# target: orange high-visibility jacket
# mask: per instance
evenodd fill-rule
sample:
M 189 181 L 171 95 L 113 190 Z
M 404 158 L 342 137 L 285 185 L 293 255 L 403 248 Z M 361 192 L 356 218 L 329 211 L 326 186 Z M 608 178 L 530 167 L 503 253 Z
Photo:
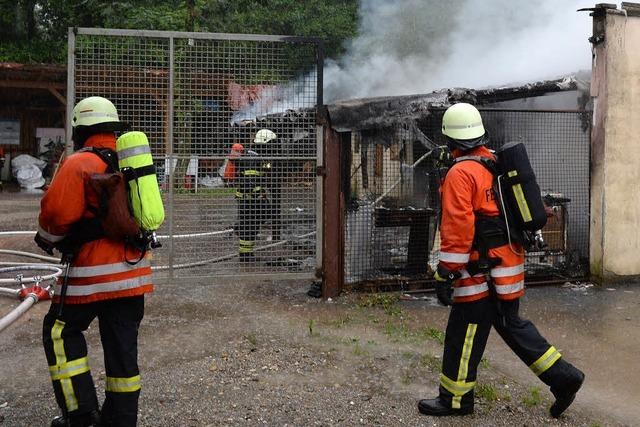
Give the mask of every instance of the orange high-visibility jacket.
M 441 245 L 439 263 L 447 270 L 460 272 L 462 276 L 454 285 L 454 302 L 468 302 L 485 298 L 490 295 L 486 277 L 482 274 L 470 276 L 465 267 L 468 261 L 478 260 L 478 252 L 472 249 L 474 237 L 476 215 L 489 216 L 498 216 L 500 213 L 493 189 L 493 175 L 487 168 L 477 161 L 468 160 L 454 164 L 447 174 L 441 188 L 442 212 L 440 231 Z M 502 258 L 502 263 L 490 271 L 498 298 L 505 300 L 516 299 L 524 294 L 524 251 L 520 245 L 514 243 L 489 250 L 489 256 Z M 465 152 L 465 156 L 478 156 L 496 159 L 484 145 Z M 458 157 L 459 153 L 454 153 L 454 157 Z
M 153 291 L 150 262 L 147 257 L 135 265 L 131 265 L 125 260 L 136 261 L 142 254 L 137 250 L 125 245 L 124 241 L 118 241 L 102 238 L 84 244 L 73 261 L 69 270 L 68 288 L 64 303 L 79 304 L 117 298 L 136 296 Z M 46 239 L 54 243 L 63 239 L 70 231 L 72 225 L 83 218 L 92 218 L 98 206 L 98 196 L 88 184 L 89 177 L 96 173 L 105 173 L 107 166 L 97 155 L 89 152 L 79 152 L 70 156 L 65 160 L 41 201 L 41 209 L 39 217 L 39 233 Z M 85 143 L 85 147 L 117 149 L 115 135 L 109 133 L 91 136 Z M 62 279 L 60 277 L 54 291 L 56 296 L 60 294 Z

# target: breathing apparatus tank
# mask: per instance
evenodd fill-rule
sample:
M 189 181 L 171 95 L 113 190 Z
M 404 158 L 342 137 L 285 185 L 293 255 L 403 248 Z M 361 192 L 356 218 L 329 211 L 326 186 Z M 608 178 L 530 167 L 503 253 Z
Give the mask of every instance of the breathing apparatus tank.
M 163 223 L 165 214 L 149 144 L 147 137 L 143 132 L 134 131 L 122 134 L 116 141 L 119 168 L 124 176 L 127 183 L 130 202 L 133 215 L 141 230 L 148 236 L 151 247 L 156 247 L 160 246 L 155 237 L 155 232 Z
M 504 144 L 496 153 L 498 159 L 497 166 L 497 183 L 501 198 L 506 206 L 501 206 L 509 220 L 513 220 L 516 228 L 529 235 L 532 244 L 539 247 L 543 246 L 541 230 L 546 225 L 547 217 L 539 186 L 529 160 L 524 144 L 518 141 Z

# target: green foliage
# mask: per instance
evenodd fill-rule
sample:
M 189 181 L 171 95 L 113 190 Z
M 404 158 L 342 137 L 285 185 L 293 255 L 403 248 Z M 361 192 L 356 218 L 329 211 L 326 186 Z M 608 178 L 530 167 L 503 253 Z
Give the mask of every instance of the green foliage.
M 396 294 L 387 294 L 379 293 L 365 296 L 359 301 L 358 305 L 361 307 L 381 307 L 384 309 L 385 313 L 391 316 L 397 316 L 403 313 L 398 304 L 399 300 L 399 296 Z
M 444 344 L 445 334 L 444 332 L 438 329 L 431 327 L 423 327 L 417 331 L 417 335 L 425 339 L 431 339 L 436 341 L 441 344 Z
M 326 56 L 335 58 L 344 52 L 345 41 L 355 36 L 358 22 L 358 0 L 308 0 L 303 2 L 294 0 L 145 0 L 114 0 L 107 2 L 99 0 L 0 0 L 0 37 L 3 41 L 0 45 L 0 61 L 11 61 L 28 63 L 45 62 L 66 63 L 66 42 L 69 27 L 86 27 L 209 32 L 234 33 L 271 34 L 320 37 L 325 42 Z M 298 47 L 285 47 L 284 54 L 287 58 L 289 69 L 301 69 L 308 65 L 308 58 L 300 54 Z M 257 80 L 272 81 L 276 78 L 282 78 L 276 71 L 265 69 Z
M 531 407 L 536 406 L 540 404 L 542 400 L 540 393 L 540 389 L 537 387 L 530 387 L 528 395 L 524 396 L 523 399 L 523 403 L 528 406 Z
M 483 399 L 489 402 L 494 402 L 498 400 L 498 394 L 494 386 L 490 384 L 477 384 L 475 393 L 478 397 Z
M 437 372 L 439 371 L 441 367 L 441 360 L 432 355 L 428 353 L 427 353 L 420 357 L 420 365 L 427 368 L 431 371 L 433 372 Z

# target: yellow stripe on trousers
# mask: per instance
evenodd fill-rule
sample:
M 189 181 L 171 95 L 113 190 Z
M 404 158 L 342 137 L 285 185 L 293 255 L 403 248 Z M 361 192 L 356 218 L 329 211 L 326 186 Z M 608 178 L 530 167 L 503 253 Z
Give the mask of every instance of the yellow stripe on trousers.
M 528 367 L 538 376 L 539 376 L 551 367 L 555 362 L 561 358 L 561 354 L 557 351 L 555 347 L 551 346 L 541 357 Z
M 462 351 L 458 374 L 458 383 L 462 382 L 466 383 L 468 372 L 468 366 L 472 350 L 475 335 L 477 328 L 477 324 L 468 324 L 465 340 Z M 459 409 L 461 405 L 462 395 L 458 396 L 455 396 L 452 401 L 452 408 Z
M 58 319 L 55 322 L 51 332 L 51 336 L 53 344 L 53 347 L 56 359 L 56 366 L 62 366 L 66 364 L 67 360 L 66 354 L 64 348 L 64 342 L 62 338 L 62 333 L 66 323 Z M 70 378 L 64 378 L 59 380 L 61 385 L 62 390 L 65 401 L 67 411 L 70 412 L 78 409 L 78 403 L 73 389 L 73 385 Z
M 140 378 L 140 374 L 132 377 L 126 378 L 110 377 L 106 376 L 106 391 L 111 392 L 117 392 L 121 393 L 128 392 L 133 392 L 137 391 L 141 389 Z

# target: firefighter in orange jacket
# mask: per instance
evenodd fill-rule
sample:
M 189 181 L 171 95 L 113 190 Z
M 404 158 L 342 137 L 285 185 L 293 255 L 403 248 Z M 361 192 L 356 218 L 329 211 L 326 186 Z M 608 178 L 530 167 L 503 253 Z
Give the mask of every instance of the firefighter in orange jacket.
M 82 100 L 74 107 L 72 120 L 74 149 L 85 148 L 67 158 L 42 199 L 38 233 L 35 238 L 39 246 L 51 253 L 54 247 L 72 255 L 68 276 L 68 286 L 64 300 L 60 301 L 60 282 L 55 287 L 55 297 L 43 324 L 43 343 L 56 399 L 64 415 L 52 421 L 51 426 L 136 426 L 137 419 L 140 378 L 137 362 L 137 337 L 144 310 L 144 294 L 153 291 L 150 263 L 146 257 L 134 265 L 126 261 L 139 259 L 141 253 L 124 242 L 105 238 L 95 217 L 100 211 L 98 196 L 87 184 L 90 175 L 107 171 L 109 166 L 97 155 L 87 150 L 88 147 L 116 150 L 115 131 L 125 130 L 126 125 L 120 121 L 115 106 L 103 97 L 90 97 Z M 99 329 L 103 346 L 106 376 L 105 400 L 100 411 L 88 360 L 86 343 L 83 333 L 97 316 L 99 320 Z
M 519 299 L 524 293 L 524 250 L 520 244 L 508 240 L 505 223 L 500 214 L 493 188 L 494 177 L 492 172 L 483 165 L 480 158 L 496 159 L 485 146 L 488 141 L 480 114 L 471 104 L 460 103 L 449 107 L 443 117 L 442 131 L 456 161 L 447 174 L 441 188 L 442 205 L 440 261 L 435 275 L 437 296 L 443 305 L 452 305 L 446 332 L 438 398 L 418 401 L 420 413 L 433 416 L 460 415 L 472 413 L 477 370 L 492 326 L 520 359 L 549 387 L 556 400 L 549 410 L 555 419 L 571 404 L 584 379 L 584 374 L 564 359 L 555 347 L 551 346 L 531 322 L 519 317 Z

